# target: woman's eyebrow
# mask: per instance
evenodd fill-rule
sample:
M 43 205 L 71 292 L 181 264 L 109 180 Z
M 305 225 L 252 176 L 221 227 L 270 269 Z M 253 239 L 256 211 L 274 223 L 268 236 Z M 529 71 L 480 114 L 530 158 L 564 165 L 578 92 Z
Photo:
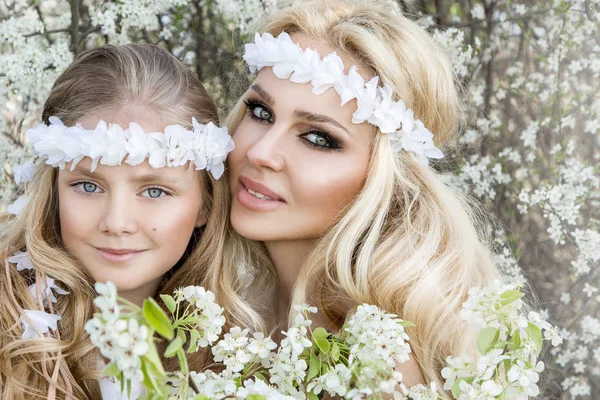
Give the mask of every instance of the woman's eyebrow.
M 312 122 L 321 123 L 327 123 L 332 125 L 342 130 L 350 136 L 353 136 L 347 128 L 342 125 L 334 119 L 328 116 L 303 110 L 295 110 L 293 115 L 297 118 Z
M 271 105 L 275 105 L 275 101 L 273 97 L 263 89 L 260 85 L 256 84 L 251 87 L 252 91 L 253 90 L 261 96 L 265 101 Z

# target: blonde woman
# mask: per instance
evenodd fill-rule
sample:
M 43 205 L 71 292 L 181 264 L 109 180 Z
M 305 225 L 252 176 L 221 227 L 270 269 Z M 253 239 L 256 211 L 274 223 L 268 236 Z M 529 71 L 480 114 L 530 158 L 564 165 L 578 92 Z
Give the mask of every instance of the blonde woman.
M 476 229 L 477 220 L 463 197 L 444 184 L 429 163 L 443 157 L 441 149 L 456 136 L 459 123 L 460 105 L 452 69 L 444 53 L 423 29 L 403 15 L 390 1 L 317 0 L 296 2 L 269 15 L 254 42 L 246 46 L 245 61 L 259 75 L 229 115 L 229 125 L 236 147 L 227 160 L 232 192 L 231 222 L 234 229 L 267 257 L 252 260 L 264 283 L 277 287 L 274 299 L 263 313 L 265 320 L 280 328 L 287 324 L 291 304 L 307 302 L 320 308 L 315 324 L 337 331 L 356 306 L 364 302 L 376 305 L 416 324 L 408 330 L 414 358 L 398 367 L 408 385 L 425 382 L 443 383 L 440 373 L 447 356 L 475 352 L 475 335 L 457 314 L 471 287 L 485 285 L 500 276 L 490 259 L 488 248 Z
M 93 282 L 113 281 L 122 296 L 134 303 L 181 285 L 201 284 L 208 271 L 220 268 L 221 252 L 228 212 L 228 185 L 222 175 L 224 158 L 233 145 L 227 133 L 213 124 L 218 124 L 216 107 L 194 74 L 167 52 L 153 45 L 129 45 L 120 47 L 104 46 L 82 53 L 57 80 L 44 106 L 42 125 L 28 132 L 39 159 L 28 191 L 29 203 L 18 216 L 4 216 L 0 244 L 2 258 L 0 287 L 0 398 L 13 400 L 41 398 L 58 399 L 81 399 L 120 398 L 119 388 L 100 378 L 102 358 L 84 330 L 84 325 L 95 311 Z M 219 295 L 218 301 L 240 319 L 244 313 Z M 189 145 L 185 137 L 209 143 L 210 149 Z M 141 386 L 131 392 L 140 394 Z

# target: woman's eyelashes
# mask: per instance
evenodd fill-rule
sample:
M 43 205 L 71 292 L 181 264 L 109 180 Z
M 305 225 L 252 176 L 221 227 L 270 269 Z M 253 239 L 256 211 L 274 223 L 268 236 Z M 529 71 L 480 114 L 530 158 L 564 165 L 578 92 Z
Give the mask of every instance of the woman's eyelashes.
M 273 114 L 270 109 L 269 109 L 263 104 L 257 101 L 248 99 L 244 101 L 247 108 L 247 112 L 250 117 L 255 120 L 265 122 L 270 122 L 270 123 L 274 122 Z
M 70 185 L 72 187 L 79 193 L 86 195 L 90 195 L 102 193 L 104 192 L 99 185 L 91 181 L 78 181 L 80 182 L 75 182 Z M 173 194 L 169 191 L 161 187 L 156 186 L 152 186 L 143 190 L 139 194 L 143 197 L 153 199 L 158 199 L 166 197 L 172 197 Z
M 302 140 L 303 140 L 309 145 L 317 148 L 323 150 L 329 151 L 342 148 L 341 143 L 331 135 L 326 132 L 315 130 L 310 130 L 310 131 L 301 135 Z
M 300 135 L 300 136 L 305 143 L 312 147 L 322 150 L 328 151 L 342 148 L 342 143 L 332 135 L 324 131 L 316 129 L 311 129 L 307 132 Z M 260 102 L 252 99 L 248 99 L 244 101 L 247 108 L 247 113 L 250 118 L 259 122 L 274 123 L 274 114 L 270 109 Z

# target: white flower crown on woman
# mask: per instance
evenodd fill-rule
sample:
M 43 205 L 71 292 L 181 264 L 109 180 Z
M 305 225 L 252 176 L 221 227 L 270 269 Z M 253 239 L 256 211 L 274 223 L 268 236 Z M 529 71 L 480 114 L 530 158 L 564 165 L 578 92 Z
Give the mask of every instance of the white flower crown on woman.
M 193 130 L 188 130 L 180 125 L 170 125 L 165 128 L 164 133 L 145 133 L 138 124 L 130 123 L 126 130 L 116 124 L 108 124 L 101 119 L 94 130 L 87 130 L 78 124 L 67 128 L 58 117 L 50 117 L 50 125 L 42 124 L 26 132 L 34 147 L 35 154 L 41 159 L 45 159 L 47 164 L 64 169 L 66 163 L 71 162 L 71 171 L 85 156 L 92 159 L 92 173 L 99 163 L 108 166 L 117 166 L 124 162 L 132 166 L 140 164 L 147 158 L 151 167 L 156 168 L 181 166 L 190 161 L 198 171 L 204 169 L 212 174 L 215 179 L 219 179 L 224 171 L 224 162 L 229 152 L 234 149 L 234 144 L 227 132 L 227 128 L 221 128 L 211 123 L 204 125 L 193 119 Z
M 389 134 L 393 151 L 397 152 L 403 149 L 415 153 L 419 162 L 424 165 L 428 165 L 428 158 L 444 158 L 443 153 L 433 144 L 433 135 L 420 120 L 415 120 L 413 111 L 407 108 L 403 102 L 392 100 L 393 90 L 389 85 L 378 86 L 379 77 L 375 76 L 367 82 L 357 72 L 358 66 L 350 67 L 348 75 L 344 74 L 344 66 L 342 60 L 335 52 L 327 55 L 322 59 L 317 52 L 309 48 L 304 50 L 297 44 L 293 42 L 287 33 L 283 32 L 276 38 L 268 33 L 261 34 L 256 33 L 254 43 L 246 44 L 244 58 L 252 73 L 265 67 L 272 67 L 275 75 L 281 79 L 288 79 L 296 83 L 313 83 L 313 93 L 318 95 L 333 87 L 341 97 L 341 106 L 353 99 L 357 98 L 358 108 L 353 114 L 352 122 L 357 125 L 366 121 L 378 127 L 382 133 Z

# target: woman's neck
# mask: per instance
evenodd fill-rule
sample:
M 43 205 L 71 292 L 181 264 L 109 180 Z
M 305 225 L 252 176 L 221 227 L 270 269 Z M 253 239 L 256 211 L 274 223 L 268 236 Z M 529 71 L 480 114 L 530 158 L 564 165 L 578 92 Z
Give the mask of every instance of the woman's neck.
M 302 241 L 290 241 L 264 242 L 278 275 L 278 297 L 274 303 L 276 308 L 275 315 L 277 323 L 281 329 L 287 330 L 289 313 L 292 299 L 293 290 L 299 275 L 302 268 L 316 244 L 316 240 L 306 240 Z M 312 328 L 323 327 L 327 329 L 332 329 L 319 314 L 314 314 L 309 317 L 313 322 Z
M 284 323 L 283 325 L 287 327 L 286 323 L 294 286 L 297 280 L 302 267 L 306 261 L 316 242 L 313 240 L 304 240 L 300 241 L 287 241 L 265 242 L 266 247 L 277 272 L 278 280 L 278 297 L 275 303 L 277 310 L 277 320 Z

